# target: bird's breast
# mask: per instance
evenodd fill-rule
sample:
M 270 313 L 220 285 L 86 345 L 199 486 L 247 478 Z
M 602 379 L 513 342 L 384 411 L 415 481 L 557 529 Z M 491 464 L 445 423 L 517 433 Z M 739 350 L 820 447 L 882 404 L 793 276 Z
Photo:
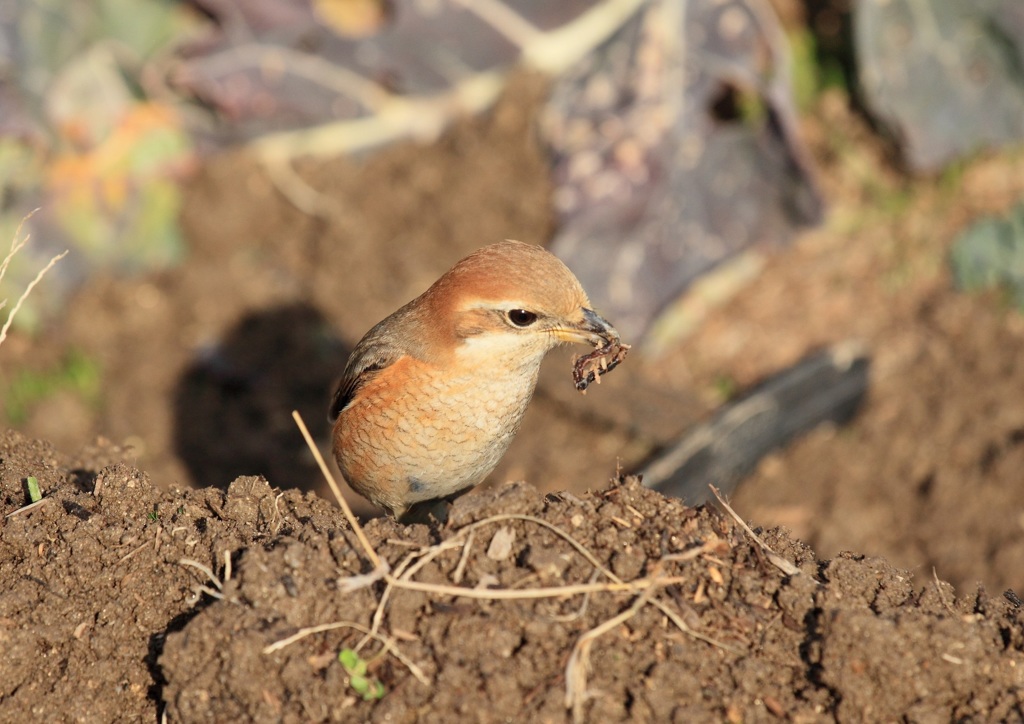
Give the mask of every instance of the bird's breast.
M 377 502 L 400 495 L 406 503 L 447 496 L 476 484 L 494 469 L 516 434 L 535 387 L 540 364 L 473 364 L 461 359 L 450 365 L 433 365 L 408 357 L 379 372 L 359 389 L 351 404 L 342 413 L 335 426 L 335 452 L 346 478 L 353 487 Z

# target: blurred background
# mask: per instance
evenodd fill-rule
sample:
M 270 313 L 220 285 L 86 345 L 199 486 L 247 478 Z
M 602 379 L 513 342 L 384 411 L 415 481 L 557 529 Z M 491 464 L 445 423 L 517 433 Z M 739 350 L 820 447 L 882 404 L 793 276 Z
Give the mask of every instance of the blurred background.
M 15 299 L 54 252 L 70 250 L 33 292 L 0 350 L 0 422 L 72 453 L 103 435 L 160 485 L 226 485 L 238 474 L 263 474 L 272 485 L 320 491 L 323 484 L 289 414 L 298 408 L 326 451 L 326 403 L 349 350 L 369 327 L 420 292 L 464 254 L 505 237 L 544 244 L 563 257 L 634 349 L 627 362 L 582 398 L 571 387 L 569 349 L 550 359 L 519 438 L 492 480 L 525 479 L 545 491 L 600 489 L 620 470 L 639 470 L 764 381 L 852 339 L 871 361 L 870 382 L 856 416 L 845 425 L 821 425 L 761 460 L 734 493 L 734 507 L 758 525 L 785 525 L 827 557 L 846 549 L 884 557 L 921 575 L 937 573 L 960 588 L 1024 586 L 1024 7 L 1014 0 L 308 0 L 13 0 L 0 6 L 0 239 L 14 240 L 19 223 L 32 238 L 1 277 L 0 299 Z

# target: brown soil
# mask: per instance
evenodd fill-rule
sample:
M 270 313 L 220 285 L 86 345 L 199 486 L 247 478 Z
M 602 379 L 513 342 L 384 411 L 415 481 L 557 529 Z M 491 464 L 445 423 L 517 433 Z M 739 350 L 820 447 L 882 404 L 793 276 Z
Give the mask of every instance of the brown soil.
M 709 508 L 691 508 L 643 487 L 632 477 L 596 494 L 544 496 L 524 483 L 461 498 L 443 529 L 376 519 L 366 528 L 370 542 L 394 570 L 417 582 L 526 591 L 561 585 L 646 581 L 651 589 L 498 601 L 397 588 L 387 591 L 383 582 L 343 589 L 372 568 L 336 507 L 312 494 L 272 489 L 261 477 L 238 478 L 223 492 L 214 488 L 161 490 L 130 465 L 109 462 L 120 451 L 98 446 L 75 461 L 10 431 L 0 438 L 2 511 L 0 574 L 9 585 L 1 598 L 0 635 L 4 650 L 0 716 L 4 721 L 153 721 L 166 714 L 169 721 L 496 721 L 565 719 L 567 681 L 581 694 L 577 714 L 593 721 L 895 720 L 1002 720 L 1023 718 L 1024 614 L 1018 605 L 980 593 L 958 598 L 949 583 L 914 579 L 881 559 L 846 554 L 826 562 L 778 528 L 764 534 L 770 548 L 800 567 L 797 575 L 784 574 L 733 520 Z M 389 651 L 374 637 L 359 651 L 381 699 L 358 696 L 337 656 L 343 648 L 356 648 L 377 615 Z M 23 510 L 24 478 L 32 474 L 48 493 L 40 505 Z M 277 644 L 310 626 L 326 627 L 288 644 Z M 622 623 L 588 635 L 622 613 Z
M 636 354 L 584 398 L 572 391 L 568 356 L 550 361 L 521 435 L 492 480 L 524 480 L 577 496 L 546 498 L 521 486 L 474 494 L 458 504 L 449 529 L 372 522 L 370 537 L 393 565 L 417 547 L 455 538 L 461 523 L 489 512 L 532 512 L 567 531 L 623 579 L 660 573 L 686 580 L 662 587 L 652 596 L 717 645 L 693 639 L 649 605 L 593 643 L 586 709 L 593 718 L 682 719 L 1021 719 L 1021 619 L 1014 605 L 975 587 L 1024 589 L 1024 319 L 997 299 L 953 291 L 944 259 L 955 233 L 981 214 L 1005 211 L 1024 194 L 1024 155 L 1013 153 L 978 158 L 940 179 L 908 181 L 886 163 L 887 154 L 836 95 L 826 94 L 805 125 L 833 208 L 828 225 L 773 256 L 759 278 L 658 359 Z M 49 500 L 1 523 L 0 719 L 155 720 L 166 703 L 172 719 L 265 719 L 503 717 L 562 718 L 567 657 L 582 633 L 630 607 L 636 595 L 601 593 L 565 599 L 495 602 L 396 591 L 382 628 L 426 675 L 428 687 L 373 642 L 363 652 L 387 693 L 379 703 L 364 702 L 349 689 L 335 654 L 361 637 L 347 629 L 318 634 L 268 656 L 261 649 L 302 626 L 345 619 L 367 625 L 382 585 L 342 595 L 338 579 L 366 569 L 334 505 L 293 490 L 279 495 L 260 476 L 277 488 L 320 489 L 318 474 L 289 416 L 297 407 L 323 443 L 328 392 L 349 348 L 372 324 L 421 290 L 465 252 L 500 238 L 546 241 L 554 229 L 546 167 L 530 128 L 543 84 L 521 77 L 491 116 L 462 123 L 437 144 L 402 144 L 367 159 L 304 161 L 298 172 L 320 195 L 321 215 L 299 212 L 244 151 L 213 158 L 190 185 L 184 221 L 192 253 L 183 267 L 137 279 L 92 279 L 46 338 L 11 337 L 2 349 L 7 380 L 19 369 L 56 369 L 71 349 L 98 363 L 102 380 L 98 403 L 63 388 L 31 407 L 17 428 L 56 447 L 7 434 L 0 449 L 4 515 L 24 506 L 24 478 L 38 477 Z M 862 340 L 874 358 L 871 398 L 855 422 L 843 430 L 820 430 L 763 463 L 733 500 L 738 513 L 763 525 L 787 525 L 766 535 L 773 549 L 799 564 L 805 575 L 785 577 L 727 520 L 625 484 L 591 496 L 614 476 L 618 460 L 627 471 L 720 404 L 722 389 L 746 387 L 820 347 L 852 337 Z M 463 564 L 463 584 L 543 585 L 592 581 L 594 567 L 537 524 L 508 520 L 479 530 Z M 452 548 L 418 573 L 418 580 L 451 581 L 462 553 Z M 234 571 L 217 598 L 193 592 L 200 583 L 217 590 L 185 557 L 226 578 L 225 551 Z M 511 551 L 497 561 L 485 555 L 497 529 L 516 531 Z M 657 562 L 710 541 L 714 548 L 684 562 Z M 114 441 L 63 457 L 101 434 Z

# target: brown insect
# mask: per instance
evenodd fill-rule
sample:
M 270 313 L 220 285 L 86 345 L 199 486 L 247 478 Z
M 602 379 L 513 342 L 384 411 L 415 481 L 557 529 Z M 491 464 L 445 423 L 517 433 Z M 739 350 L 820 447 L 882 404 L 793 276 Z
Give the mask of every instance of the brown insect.
M 593 351 L 575 358 L 573 364 L 573 376 L 575 387 L 578 391 L 584 394 L 591 383 L 596 382 L 600 384 L 601 375 L 611 371 L 621 363 L 630 349 L 630 345 L 622 343 L 617 339 L 607 340 L 604 345 L 598 347 Z

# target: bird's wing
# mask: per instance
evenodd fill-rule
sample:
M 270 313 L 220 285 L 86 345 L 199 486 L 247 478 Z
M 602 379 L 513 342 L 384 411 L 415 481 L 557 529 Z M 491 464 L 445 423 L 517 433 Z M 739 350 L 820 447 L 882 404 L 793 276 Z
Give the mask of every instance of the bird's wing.
M 386 338 L 367 336 L 353 351 L 342 377 L 335 391 L 329 410 L 329 421 L 334 422 L 345 408 L 350 404 L 359 388 L 381 370 L 390 366 L 407 354 Z

